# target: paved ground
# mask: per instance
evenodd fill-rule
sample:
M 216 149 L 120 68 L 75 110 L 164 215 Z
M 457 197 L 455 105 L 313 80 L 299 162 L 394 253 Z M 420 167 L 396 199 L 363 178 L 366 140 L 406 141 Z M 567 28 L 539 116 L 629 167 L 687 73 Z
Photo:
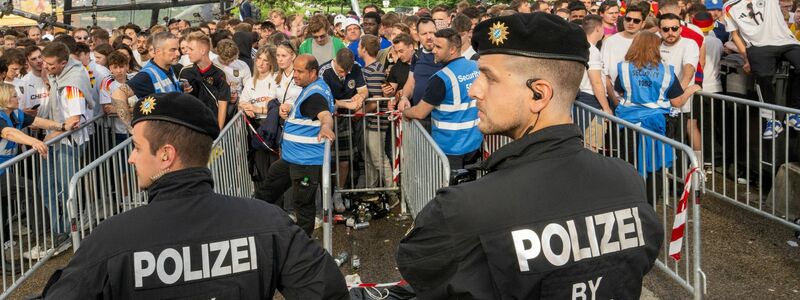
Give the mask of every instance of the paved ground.
M 708 299 L 800 299 L 800 248 L 789 246 L 786 241 L 794 240 L 793 231 L 783 226 L 752 214 L 719 200 L 707 196 L 702 198 L 703 256 L 702 267 L 708 277 Z M 334 252 L 337 254 L 344 250 L 359 255 L 362 266 L 356 271 L 351 268 L 350 260 L 340 268 L 345 275 L 358 273 L 364 282 L 391 282 L 399 280 L 400 276 L 394 264 L 394 254 L 399 240 L 409 228 L 411 221 L 397 217 L 395 208 L 394 214 L 380 220 L 372 220 L 369 228 L 351 232 L 352 238 L 348 238 L 344 225 L 336 225 L 334 231 Z M 688 299 L 690 295 L 659 270 L 655 269 L 645 277 L 642 299 Z M 29 296 L 38 294 L 50 274 L 56 268 L 64 265 L 71 256 L 67 253 L 51 260 L 18 290 L 9 299 L 24 299 Z

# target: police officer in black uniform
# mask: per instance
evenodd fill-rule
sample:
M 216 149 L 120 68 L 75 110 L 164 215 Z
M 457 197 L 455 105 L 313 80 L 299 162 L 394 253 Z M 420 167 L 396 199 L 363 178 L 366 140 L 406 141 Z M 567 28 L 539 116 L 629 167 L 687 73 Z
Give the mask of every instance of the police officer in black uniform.
M 588 43 L 581 28 L 551 14 L 533 13 L 494 18 L 476 25 L 472 39 L 474 49 L 478 49 L 480 76 L 471 86 L 470 96 L 477 100 L 481 131 L 485 134 L 499 134 L 511 137 L 514 141 L 495 152 L 481 167 L 490 173 L 478 180 L 439 190 L 437 195 L 417 216 L 414 227 L 401 242 L 396 259 L 400 272 L 417 293 L 419 299 L 630 299 L 640 297 L 642 278 L 652 267 L 661 245 L 664 233 L 652 207 L 647 204 L 644 183 L 630 164 L 618 159 L 605 157 L 584 149 L 580 129 L 571 121 L 570 110 L 588 61 Z
M 84 241 L 67 267 L 53 275 L 43 294 L 46 299 L 270 299 L 277 288 L 286 299 L 349 299 L 344 279 L 331 257 L 288 218 L 282 209 L 260 200 L 231 197 L 214 193 L 211 173 L 207 166 L 213 140 L 220 134 L 215 115 L 199 100 L 189 94 L 169 93 L 145 97 L 135 104 L 132 122 L 134 148 L 128 161 L 135 166 L 140 188 L 147 189 L 149 204 L 108 219 L 99 225 Z

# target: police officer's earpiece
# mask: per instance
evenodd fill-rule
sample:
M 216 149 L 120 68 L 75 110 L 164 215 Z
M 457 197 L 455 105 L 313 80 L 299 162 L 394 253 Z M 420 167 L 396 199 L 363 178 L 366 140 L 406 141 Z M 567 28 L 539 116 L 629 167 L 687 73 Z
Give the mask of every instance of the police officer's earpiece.
M 532 86 L 534 82 L 540 80 L 536 78 L 532 78 L 534 79 L 528 79 L 526 83 L 526 85 L 533 93 L 533 99 L 538 101 L 542 99 L 542 94 L 539 92 L 535 90 L 534 90 Z

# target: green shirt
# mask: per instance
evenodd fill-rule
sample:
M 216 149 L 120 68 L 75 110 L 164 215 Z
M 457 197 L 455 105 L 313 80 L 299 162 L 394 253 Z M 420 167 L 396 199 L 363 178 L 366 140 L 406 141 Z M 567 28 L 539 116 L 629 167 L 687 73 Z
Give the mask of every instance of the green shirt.
M 308 38 L 300 45 L 298 53 L 301 54 L 309 54 L 318 57 L 318 55 L 315 55 L 312 50 L 313 48 L 313 42 L 314 44 L 313 38 Z M 342 40 L 336 37 L 331 36 L 331 41 L 333 44 L 333 51 L 329 57 L 336 57 L 336 53 L 341 49 L 346 47 Z M 320 66 L 328 61 L 318 61 Z M 323 55 L 326 57 L 328 55 Z

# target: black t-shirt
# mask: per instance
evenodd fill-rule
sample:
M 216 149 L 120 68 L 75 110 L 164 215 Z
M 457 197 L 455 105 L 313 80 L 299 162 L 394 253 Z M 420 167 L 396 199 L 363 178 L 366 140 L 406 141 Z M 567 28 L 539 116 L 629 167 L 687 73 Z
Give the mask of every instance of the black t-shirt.
M 149 76 L 146 72 L 140 72 L 134 76 L 134 77 L 127 81 L 127 85 L 133 90 L 137 98 L 142 98 L 155 93 L 155 88 Z M 176 64 L 171 66 L 173 72 L 176 72 L 173 74 L 179 74 L 183 67 L 181 64 Z
M 8 127 L 16 128 L 16 125 L 20 123 L 18 119 L 17 121 L 13 113 L 12 115 L 9 115 L 10 118 L 13 124 L 7 124 L 5 120 L 1 119 L 0 120 L 0 131 L 5 128 Z M 24 118 L 22 121 L 22 128 L 25 128 L 29 126 L 34 123 L 35 116 L 30 115 L 26 114 L 23 114 Z
M 322 95 L 318 94 L 312 94 L 302 103 L 299 109 L 302 115 L 313 120 L 318 120 L 317 116 L 320 112 L 325 111 L 329 111 L 329 105 L 326 99 Z
M 345 76 L 343 80 L 339 78 L 334 69 L 331 61 L 321 66 L 319 72 L 324 81 L 330 87 L 334 99 L 341 100 L 346 99 L 350 99 L 357 94 L 357 88 L 366 87 L 366 82 L 362 73 L 361 67 L 358 63 L 354 64 L 349 73 Z
M 422 100 L 434 106 L 440 105 L 444 99 L 446 92 L 446 88 L 444 82 L 440 77 L 436 76 L 432 76 L 429 80 L 425 93 Z
M 229 102 L 231 95 L 231 91 L 226 79 L 225 73 L 212 63 L 204 70 L 199 69 L 198 65 L 189 65 L 181 71 L 179 78 L 188 80 L 193 89 L 190 94 L 198 98 L 216 114 L 217 112 L 218 101 L 222 101 Z
M 405 85 L 407 81 L 409 73 L 410 65 L 406 63 L 401 62 L 397 62 L 393 65 L 392 65 L 387 78 L 387 82 L 394 83 L 398 84 L 398 89 L 402 89 Z

